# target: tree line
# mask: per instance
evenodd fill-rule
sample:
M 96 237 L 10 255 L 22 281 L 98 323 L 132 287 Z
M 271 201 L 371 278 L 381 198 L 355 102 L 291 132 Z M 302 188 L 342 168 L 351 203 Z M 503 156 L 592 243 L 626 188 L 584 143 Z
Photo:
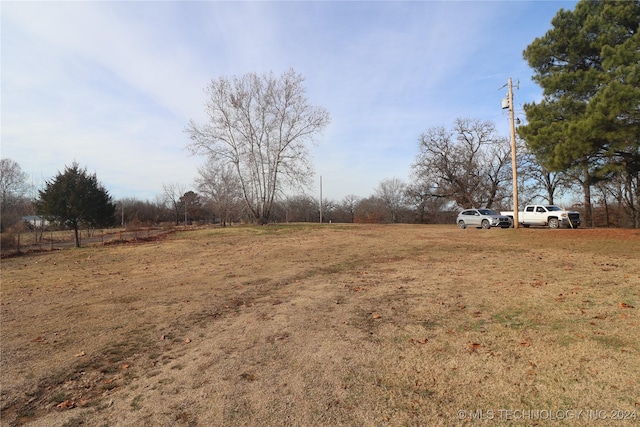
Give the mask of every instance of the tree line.
M 176 183 L 166 183 L 154 202 L 124 199 L 114 202 L 98 180 L 74 163 L 46 184 L 33 201 L 25 198 L 25 176 L 16 162 L 3 158 L 1 184 L 3 232 L 28 212 L 42 214 L 54 223 L 76 229 L 80 226 L 205 222 L 226 225 L 239 222 L 259 223 L 303 221 L 390 223 L 404 222 L 433 223 L 451 222 L 459 209 L 481 207 L 509 210 L 513 205 L 510 141 L 496 131 L 495 123 L 477 118 L 456 117 L 451 124 L 429 128 L 418 137 L 417 154 L 410 167 L 410 182 L 394 178 L 383 179 L 368 198 L 350 194 L 342 200 L 319 200 L 307 193 L 314 172 L 308 149 L 331 120 L 326 109 L 311 104 L 306 96 L 303 77 L 291 69 L 276 77 L 273 73 L 216 78 L 206 87 L 205 123 L 189 122 L 185 128 L 190 152 L 205 159 L 191 190 Z M 573 11 L 561 9 L 552 20 L 552 28 L 543 36 L 535 39 L 522 53 L 534 72 L 533 79 L 543 90 L 543 100 L 524 105 L 525 123 L 517 127 L 517 171 L 520 203 L 574 204 L 577 195 L 583 199 L 570 208 L 582 211 L 586 226 L 607 226 L 640 227 L 640 19 L 640 0 L 619 2 L 581 0 Z

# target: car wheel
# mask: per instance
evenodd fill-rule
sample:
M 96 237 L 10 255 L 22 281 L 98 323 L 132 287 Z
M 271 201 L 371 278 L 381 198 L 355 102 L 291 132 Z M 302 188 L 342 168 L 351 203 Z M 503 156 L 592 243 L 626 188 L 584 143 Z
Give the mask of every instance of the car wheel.
M 465 229 L 466 227 L 466 225 L 463 220 L 459 220 L 461 221 L 458 221 L 458 225 L 461 229 Z
M 559 227 L 559 222 L 557 218 L 550 218 L 548 222 L 548 224 L 549 228 L 554 229 L 560 228 Z
M 483 221 L 482 219 L 482 227 L 483 229 L 487 229 L 491 228 L 490 224 L 488 220 L 484 219 Z

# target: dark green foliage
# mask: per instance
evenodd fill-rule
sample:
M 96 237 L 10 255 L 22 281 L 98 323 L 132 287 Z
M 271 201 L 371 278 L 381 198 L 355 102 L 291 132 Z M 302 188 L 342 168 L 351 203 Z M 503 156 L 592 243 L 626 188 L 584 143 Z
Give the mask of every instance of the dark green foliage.
M 80 246 L 78 231 L 80 226 L 92 228 L 112 225 L 114 219 L 115 207 L 108 193 L 98 181 L 95 174 L 89 175 L 85 169 L 81 169 L 75 161 L 70 167 L 65 167 L 64 173 L 59 173 L 52 181 L 47 181 L 45 189 L 39 192 L 39 198 L 36 202 L 36 209 L 38 213 L 53 222 L 72 228 L 75 232 L 76 246 Z
M 578 3 L 574 11 L 560 10 L 552 21 L 553 28 L 526 48 L 523 55 L 534 70 L 533 79 L 543 88 L 544 98 L 541 102 L 524 105 L 528 124 L 520 127 L 518 132 L 543 166 L 552 171 L 567 171 L 580 181 L 584 190 L 587 224 L 590 225 L 590 187 L 597 182 L 623 176 L 628 185 L 628 206 L 635 214 L 637 228 L 638 224 L 640 169 L 640 23 L 640 1 L 623 1 L 583 0 Z

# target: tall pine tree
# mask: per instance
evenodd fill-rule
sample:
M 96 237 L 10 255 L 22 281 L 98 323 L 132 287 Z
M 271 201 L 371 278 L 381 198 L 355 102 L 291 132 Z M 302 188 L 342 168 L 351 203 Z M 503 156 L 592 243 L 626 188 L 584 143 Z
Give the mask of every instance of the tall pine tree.
M 552 21 L 553 28 L 529 45 L 524 52 L 524 57 L 535 72 L 533 78 L 543 89 L 544 98 L 541 102 L 524 105 L 528 124 L 519 127 L 518 132 L 541 163 L 551 171 L 566 171 L 582 184 L 587 225 L 592 225 L 590 186 L 601 180 L 609 179 L 617 174 L 625 174 L 633 195 L 631 204 L 637 215 L 638 207 L 639 122 L 640 95 L 638 82 L 640 70 L 639 51 L 640 1 L 582 0 L 573 11 L 560 10 Z

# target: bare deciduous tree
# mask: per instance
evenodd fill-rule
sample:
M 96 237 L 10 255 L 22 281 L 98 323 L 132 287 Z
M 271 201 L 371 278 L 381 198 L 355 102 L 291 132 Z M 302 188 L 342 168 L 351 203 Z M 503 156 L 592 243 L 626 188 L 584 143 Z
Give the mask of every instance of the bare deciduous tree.
M 26 214 L 28 204 L 24 195 L 28 191 L 27 174 L 23 172 L 18 163 L 11 159 L 5 158 L 0 160 L 0 229 L 3 231 L 20 220 L 21 215 Z
M 428 184 L 419 182 L 412 182 L 405 190 L 406 201 L 408 205 L 413 206 L 415 215 L 415 221 L 419 223 L 439 223 L 446 222 L 451 219 L 448 217 L 449 213 L 447 209 L 452 202 L 446 198 L 431 194 Z
M 126 226 L 132 222 L 141 225 L 148 225 L 160 223 L 167 215 L 165 213 L 166 209 L 164 200 L 160 203 L 156 203 L 148 201 L 138 200 L 135 198 L 124 198 L 116 201 L 116 223 Z
M 564 172 L 554 172 L 550 171 L 539 163 L 533 154 L 528 151 L 525 146 L 518 146 L 518 152 L 522 153 L 519 157 L 518 175 L 525 184 L 520 190 L 520 194 L 524 199 L 525 204 L 535 199 L 543 199 L 549 204 L 555 204 L 555 199 L 559 192 L 571 189 L 572 182 Z
M 285 222 L 317 222 L 319 217 L 319 201 L 310 196 L 305 194 L 299 195 L 289 197 L 285 200 L 283 206 L 285 210 Z
M 323 205 L 324 210 L 323 214 L 323 218 L 332 222 L 347 223 L 353 223 L 355 219 L 355 209 L 361 197 L 351 194 L 346 196 L 340 201 L 323 201 Z M 331 203 L 331 212 L 329 213 L 327 208 L 324 208 L 327 203 Z
M 376 197 L 384 201 L 390 215 L 390 220 L 393 224 L 399 222 L 399 213 L 402 208 L 406 206 L 405 196 L 406 184 L 397 178 L 389 178 L 381 181 L 375 191 Z
M 355 207 L 354 218 L 354 222 L 359 223 L 383 223 L 388 222 L 388 210 L 384 201 L 376 196 L 371 196 L 367 198 L 359 199 Z
M 191 120 L 186 130 L 192 140 L 188 147 L 193 154 L 204 155 L 218 163 L 232 165 L 239 180 L 246 205 L 256 221 L 263 224 L 268 222 L 272 206 L 278 194 L 287 186 L 296 187 L 307 186 L 312 175 L 312 167 L 307 145 L 329 122 L 329 113 L 322 108 L 310 105 L 306 97 L 301 75 L 289 70 L 276 79 L 272 73 L 260 76 L 254 73 L 232 78 L 221 77 L 211 82 L 206 91 L 208 98 L 206 103 L 207 123 L 198 124 Z
M 334 199 L 322 198 L 322 218 L 323 222 L 337 222 L 338 212 L 338 204 Z
M 475 119 L 465 119 L 457 118 L 451 131 L 441 127 L 431 128 L 420 137 L 418 154 L 412 168 L 415 181 L 429 187 L 429 192 L 432 196 L 445 198 L 454 202 L 460 207 L 490 207 L 499 203 L 508 196 L 509 185 L 511 177 L 510 156 L 510 145 L 506 138 L 497 136 L 495 126 L 492 122 Z
M 163 193 L 162 198 L 164 203 L 172 212 L 175 220 L 175 224 L 179 225 L 180 220 L 184 217 L 184 205 L 181 200 L 181 198 L 185 192 L 185 187 L 177 183 L 169 183 L 167 184 L 163 184 Z
M 211 201 L 213 209 L 219 218 L 220 222 L 223 227 L 240 217 L 242 213 L 242 189 L 238 178 L 232 165 L 220 165 L 210 160 L 202 167 L 198 171 L 199 176 L 195 179 L 200 191 Z

